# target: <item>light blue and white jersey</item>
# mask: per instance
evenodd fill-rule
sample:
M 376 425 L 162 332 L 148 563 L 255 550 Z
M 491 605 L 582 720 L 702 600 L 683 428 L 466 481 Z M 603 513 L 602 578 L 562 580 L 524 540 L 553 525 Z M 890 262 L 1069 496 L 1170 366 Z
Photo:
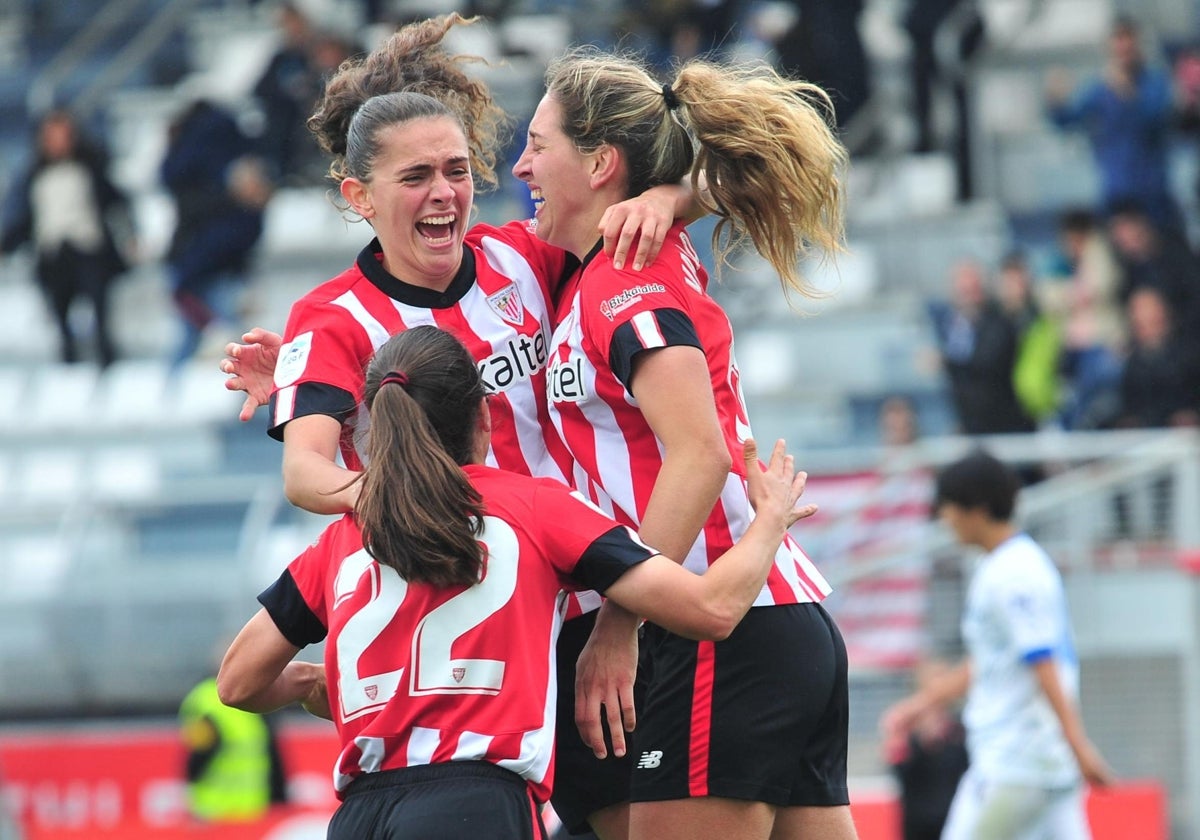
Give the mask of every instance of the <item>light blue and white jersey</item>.
M 1076 703 L 1078 695 L 1079 671 L 1062 580 L 1055 565 L 1042 548 L 1025 534 L 1016 534 L 983 558 L 969 585 L 962 629 L 972 668 L 972 679 L 963 716 L 972 766 L 983 779 L 1045 787 L 1071 786 L 1080 783 L 1077 765 L 1054 712 L 1039 685 L 1030 665 L 1049 656 L 1054 659 L 1064 694 Z

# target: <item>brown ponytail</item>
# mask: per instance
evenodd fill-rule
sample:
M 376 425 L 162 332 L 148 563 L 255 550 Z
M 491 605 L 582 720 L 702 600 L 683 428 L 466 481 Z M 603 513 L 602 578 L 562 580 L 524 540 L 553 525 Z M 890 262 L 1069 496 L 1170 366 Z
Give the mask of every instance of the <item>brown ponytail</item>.
M 484 552 L 477 538 L 482 529 L 483 503 L 461 467 L 472 460 L 484 391 L 474 360 L 458 340 L 436 327 L 424 325 L 396 334 L 378 350 L 367 371 L 365 398 L 370 414 L 366 464 L 355 512 L 367 550 L 375 560 L 396 570 L 405 580 L 438 586 L 471 585 L 480 579 Z

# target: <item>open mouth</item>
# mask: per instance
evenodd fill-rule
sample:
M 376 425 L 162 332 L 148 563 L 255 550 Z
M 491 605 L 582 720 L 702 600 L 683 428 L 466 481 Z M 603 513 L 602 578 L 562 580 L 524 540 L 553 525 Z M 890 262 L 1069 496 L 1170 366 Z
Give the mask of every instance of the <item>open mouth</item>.
M 452 241 L 458 218 L 452 214 L 448 215 L 428 217 L 417 222 L 417 228 L 422 237 L 431 245 L 443 245 Z
M 530 196 L 533 202 L 535 213 L 543 207 L 545 200 L 544 196 L 540 188 L 530 188 Z

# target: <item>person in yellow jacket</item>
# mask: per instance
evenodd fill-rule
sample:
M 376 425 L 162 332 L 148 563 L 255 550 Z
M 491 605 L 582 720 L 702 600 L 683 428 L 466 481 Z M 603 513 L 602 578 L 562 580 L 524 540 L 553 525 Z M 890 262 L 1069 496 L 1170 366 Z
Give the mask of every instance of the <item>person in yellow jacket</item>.
M 179 714 L 182 738 L 187 750 L 186 773 L 189 809 L 193 817 L 206 822 L 251 821 L 264 817 L 273 802 L 283 802 L 284 777 L 277 747 L 271 727 L 264 716 L 227 707 L 218 698 L 215 677 L 209 677 L 194 687 L 183 700 Z

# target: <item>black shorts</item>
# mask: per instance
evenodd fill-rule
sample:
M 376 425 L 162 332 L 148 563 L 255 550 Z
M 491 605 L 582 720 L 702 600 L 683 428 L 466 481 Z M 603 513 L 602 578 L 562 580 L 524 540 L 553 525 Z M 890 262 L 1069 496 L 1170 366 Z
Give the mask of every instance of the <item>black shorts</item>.
M 367 774 L 354 781 L 346 791 L 343 802 L 329 822 L 327 840 L 379 840 L 402 837 L 406 840 L 546 840 L 546 832 L 526 781 L 513 772 L 484 761 L 463 761 L 416 766 Z
M 690 641 L 648 624 L 643 639 L 643 665 L 649 676 L 645 705 L 638 717 L 638 753 L 633 774 L 632 801 L 655 801 L 714 796 L 764 802 L 780 807 L 848 805 L 846 774 L 848 727 L 847 657 L 844 642 L 833 621 L 818 603 L 752 608 L 728 639 L 716 643 Z
M 616 759 L 611 753 L 611 741 L 607 739 L 609 750 L 608 758 L 598 760 L 582 739 L 575 721 L 575 677 L 577 660 L 589 637 L 596 620 L 596 610 L 579 617 L 564 622 L 557 645 L 557 668 L 558 690 L 556 721 L 555 775 L 551 803 L 563 826 L 572 834 L 584 834 L 590 831 L 586 820 L 588 815 L 603 808 L 630 800 L 632 758 L 636 753 L 635 733 L 625 733 L 627 751 L 625 756 Z M 635 708 L 640 716 L 644 689 L 640 667 L 634 692 Z

